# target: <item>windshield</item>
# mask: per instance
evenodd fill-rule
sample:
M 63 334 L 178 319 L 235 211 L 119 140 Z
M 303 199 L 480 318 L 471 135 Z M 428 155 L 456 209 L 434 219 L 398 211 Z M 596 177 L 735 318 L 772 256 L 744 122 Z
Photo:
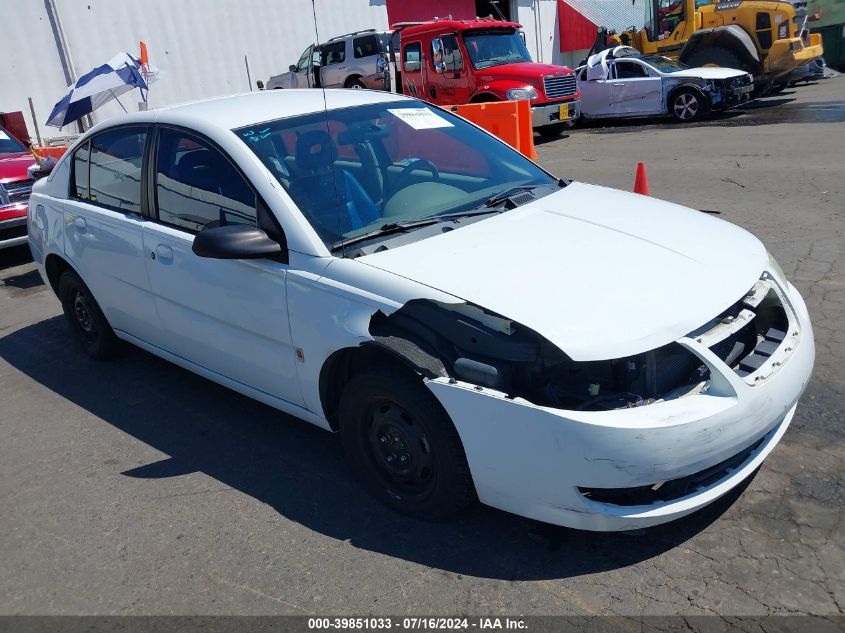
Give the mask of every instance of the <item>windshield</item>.
M 339 109 L 282 119 L 233 131 L 262 161 L 288 193 L 328 247 L 347 240 L 353 240 L 390 224 L 407 223 L 485 208 L 485 201 L 515 186 L 556 185 L 558 181 L 513 149 L 460 118 L 417 101 L 408 100 Z
M 665 73 L 672 73 L 688 69 L 688 66 L 675 60 L 660 56 L 643 56 L 639 58 L 659 71 Z
M 0 155 L 18 153 L 22 153 L 27 151 L 26 147 L 16 139 L 9 134 L 4 128 L 0 127 Z
M 493 29 L 468 31 L 463 34 L 464 42 L 474 68 L 481 69 L 506 64 L 532 61 L 529 53 L 521 37 L 516 30 Z

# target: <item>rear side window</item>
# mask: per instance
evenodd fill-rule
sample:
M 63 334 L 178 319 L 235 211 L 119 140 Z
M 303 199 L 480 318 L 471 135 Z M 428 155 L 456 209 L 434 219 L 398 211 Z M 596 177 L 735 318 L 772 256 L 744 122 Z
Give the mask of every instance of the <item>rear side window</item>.
M 144 152 L 148 131 L 146 127 L 128 127 L 110 130 L 97 135 L 87 144 L 79 148 L 74 156 L 74 187 L 73 196 L 111 209 L 132 213 L 141 213 L 141 175 Z
M 88 200 L 89 194 L 89 175 L 90 153 L 90 140 L 77 149 L 74 154 L 73 161 L 73 177 L 70 195 L 75 198 Z
M 420 71 L 421 65 L 421 44 L 417 42 L 404 45 L 403 54 L 403 70 L 406 72 L 416 72 Z
M 378 39 L 377 39 L 376 35 L 369 35 L 365 36 L 359 37 L 353 39 L 353 52 L 355 58 L 360 58 L 367 57 L 379 54 L 381 52 Z
M 346 45 L 346 41 L 340 41 L 340 42 L 328 44 L 323 47 L 323 52 L 325 61 L 325 65 L 339 64 L 345 61 Z
M 198 232 L 207 227 L 235 224 L 257 225 L 256 198 L 254 191 L 233 165 L 219 150 L 202 140 L 180 131 L 164 128 L 159 136 L 156 172 L 156 203 L 158 219 L 162 222 L 192 232 Z

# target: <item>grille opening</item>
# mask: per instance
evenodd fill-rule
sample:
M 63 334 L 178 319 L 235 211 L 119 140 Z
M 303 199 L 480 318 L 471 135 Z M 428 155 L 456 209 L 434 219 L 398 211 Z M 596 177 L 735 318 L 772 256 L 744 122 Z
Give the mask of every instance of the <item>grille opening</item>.
M 734 304 L 696 332 L 691 335 L 708 346 L 712 352 L 742 378 L 758 370 L 780 346 L 783 342 L 789 329 L 789 321 L 785 310 L 777 294 L 765 281 L 757 284 L 744 298 Z
M 655 503 L 675 500 L 717 483 L 750 458 L 766 439 L 767 435 L 731 457 L 715 465 L 684 477 L 642 486 L 623 488 L 601 488 L 579 487 L 579 492 L 585 497 L 593 501 L 621 506 L 629 506 L 650 505 Z
M 548 99 L 552 99 L 566 97 L 575 95 L 577 88 L 574 74 L 560 77 L 554 76 L 548 76 L 544 77 L 544 90 Z

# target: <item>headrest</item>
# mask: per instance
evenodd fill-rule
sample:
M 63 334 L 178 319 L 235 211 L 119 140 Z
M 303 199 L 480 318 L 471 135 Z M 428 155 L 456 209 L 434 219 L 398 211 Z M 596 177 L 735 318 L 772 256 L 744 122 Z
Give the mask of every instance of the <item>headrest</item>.
M 331 139 L 325 130 L 311 130 L 300 135 L 297 140 L 295 154 L 295 160 L 297 167 L 303 170 L 314 170 L 322 168 L 331 168 L 334 154 L 336 156 Z

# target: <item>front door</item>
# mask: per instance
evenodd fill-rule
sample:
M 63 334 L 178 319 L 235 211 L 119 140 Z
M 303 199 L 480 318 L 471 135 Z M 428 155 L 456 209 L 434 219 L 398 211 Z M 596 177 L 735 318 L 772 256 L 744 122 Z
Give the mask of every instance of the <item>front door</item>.
M 612 84 L 612 110 L 615 115 L 628 114 L 657 114 L 663 112 L 662 103 L 662 79 L 658 76 L 652 76 L 644 65 L 634 60 L 616 60 L 613 65 L 612 71 L 614 78 Z
M 446 34 L 432 40 L 430 53 L 426 68 L 426 75 L 428 87 L 428 99 L 441 105 L 466 104 L 470 97 L 470 88 L 468 74 L 462 52 L 456 34 Z
M 146 266 L 161 325 L 161 332 L 154 344 L 211 371 L 285 401 L 301 404 L 302 400 L 295 369 L 295 356 L 290 337 L 285 286 L 287 265 L 274 260 L 220 260 L 199 257 L 192 252 L 193 236 L 205 227 L 236 223 L 257 224 L 258 198 L 252 187 L 222 152 L 208 141 L 178 129 L 161 127 L 158 136 L 158 147 L 151 171 L 154 182 L 154 220 L 145 225 L 143 237 Z

